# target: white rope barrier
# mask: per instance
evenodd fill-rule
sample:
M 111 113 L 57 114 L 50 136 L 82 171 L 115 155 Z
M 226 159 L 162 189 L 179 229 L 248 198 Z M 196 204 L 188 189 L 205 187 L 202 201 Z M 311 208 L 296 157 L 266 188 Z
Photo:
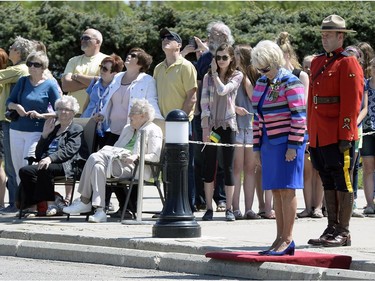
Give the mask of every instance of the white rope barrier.
M 193 141 L 189 141 L 189 143 L 201 145 L 207 146 L 206 145 L 218 146 L 229 147 L 243 147 L 247 148 L 249 147 L 253 147 L 253 145 L 251 144 L 229 144 L 217 143 L 211 142 Z M 363 136 L 375 134 L 375 131 L 370 132 L 364 133 L 361 135 Z
M 194 141 L 189 141 L 189 143 L 196 144 L 205 145 L 203 146 L 210 145 L 218 146 L 231 147 L 253 147 L 253 145 L 251 144 L 228 144 L 218 143 L 210 142 Z
M 371 131 L 373 132 L 362 133 L 362 136 L 375 134 L 375 131 Z

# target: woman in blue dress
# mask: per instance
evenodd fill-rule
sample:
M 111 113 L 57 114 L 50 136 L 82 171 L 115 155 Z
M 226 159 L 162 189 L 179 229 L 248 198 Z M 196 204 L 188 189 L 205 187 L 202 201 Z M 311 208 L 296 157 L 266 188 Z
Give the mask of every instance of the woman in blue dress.
M 256 162 L 262 165 L 262 186 L 264 190 L 272 190 L 276 217 L 277 232 L 275 240 L 269 249 L 259 253 L 269 255 L 294 255 L 295 246 L 292 235 L 297 205 L 295 189 L 303 189 L 303 170 L 305 145 L 304 138 L 306 126 L 306 114 L 304 88 L 300 80 L 289 71 L 282 67 L 284 63 L 283 52 L 277 44 L 269 40 L 265 40 L 258 43 L 252 52 L 252 63 L 262 75 L 257 81 L 255 86 L 252 100 L 255 113 L 253 126 L 254 134 L 254 149 Z

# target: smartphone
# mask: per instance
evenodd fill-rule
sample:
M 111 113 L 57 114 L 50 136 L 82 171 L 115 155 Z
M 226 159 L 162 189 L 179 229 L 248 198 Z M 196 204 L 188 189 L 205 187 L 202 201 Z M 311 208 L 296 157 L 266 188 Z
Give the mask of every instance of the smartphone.
M 189 40 L 189 43 L 188 44 L 193 46 L 195 50 L 196 48 L 197 50 L 197 46 L 198 47 L 196 42 L 194 38 L 195 37 L 191 37 Z

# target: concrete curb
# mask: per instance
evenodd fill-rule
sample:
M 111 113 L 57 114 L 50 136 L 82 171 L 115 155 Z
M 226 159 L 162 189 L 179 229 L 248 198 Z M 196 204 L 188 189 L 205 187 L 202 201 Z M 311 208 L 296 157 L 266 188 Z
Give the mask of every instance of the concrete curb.
M 375 273 L 349 270 L 342 270 L 310 267 L 278 263 L 242 263 L 207 259 L 203 255 L 170 252 L 141 250 L 133 249 L 65 243 L 54 242 L 36 241 L 17 239 L 0 238 L 0 255 L 39 259 L 45 259 L 76 262 L 80 262 L 137 268 L 150 269 L 154 269 L 172 272 L 180 272 L 238 278 L 266 279 L 279 280 L 287 279 L 292 280 L 304 279 L 311 280 L 375 280 Z M 3 236 L 4 232 L 0 234 Z

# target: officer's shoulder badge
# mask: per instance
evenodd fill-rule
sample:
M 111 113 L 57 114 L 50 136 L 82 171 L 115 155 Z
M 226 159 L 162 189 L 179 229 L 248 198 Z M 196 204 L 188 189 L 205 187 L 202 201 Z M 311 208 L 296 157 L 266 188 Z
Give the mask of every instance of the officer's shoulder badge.
M 344 52 L 341 52 L 341 56 L 342 55 L 346 57 L 348 57 L 352 55 L 348 52 L 346 51 L 342 51 Z

